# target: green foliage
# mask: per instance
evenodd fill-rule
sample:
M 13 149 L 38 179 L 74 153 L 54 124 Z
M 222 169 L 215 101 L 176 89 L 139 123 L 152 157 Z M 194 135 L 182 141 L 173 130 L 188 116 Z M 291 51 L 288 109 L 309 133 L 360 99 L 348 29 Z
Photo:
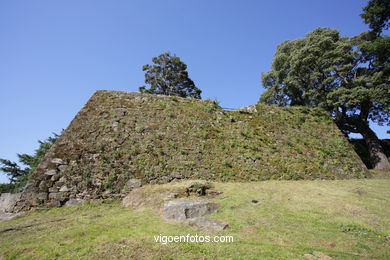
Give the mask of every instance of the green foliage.
M 15 184 L 7 183 L 8 184 L 4 183 L 0 183 L 0 194 L 3 193 L 10 193 L 14 192 L 15 188 Z
M 161 94 L 171 96 L 187 97 L 201 99 L 201 90 L 196 87 L 193 81 L 189 78 L 187 70 L 187 65 L 183 62 L 175 55 L 171 56 L 169 52 L 167 52 L 153 58 L 152 60 L 155 65 L 143 65 L 143 71 L 146 71 L 145 76 L 145 83 L 150 85 L 149 90 L 144 86 L 140 87 L 138 91 L 142 92 L 156 94 Z
M 364 20 L 365 23 L 368 24 L 373 33 L 377 35 L 381 34 L 383 30 L 385 30 L 389 28 L 390 22 L 389 24 L 390 14 L 390 1 L 388 0 L 370 0 L 367 5 L 367 6 L 363 8 L 364 12 L 360 15 Z
M 0 169 L 3 172 L 9 177 L 11 185 L 17 183 L 21 176 L 29 174 L 28 173 L 28 169 L 23 169 L 16 163 L 9 160 L 3 159 L 0 158 L 0 163 L 2 166 Z
M 369 119 L 381 125 L 390 123 L 390 87 L 390 63 L 388 58 L 390 54 L 390 37 L 377 37 L 373 39 L 366 32 L 354 38 L 341 37 L 337 30 L 326 28 L 319 28 L 309 33 L 304 38 L 291 41 L 286 41 L 279 45 L 275 54 L 271 71 L 262 74 L 262 81 L 266 91 L 261 95 L 260 103 L 273 104 L 284 106 L 303 106 L 323 108 L 333 116 L 337 124 L 344 133 L 360 133 L 374 144 L 371 150 L 381 152 L 378 139 L 373 131 L 369 127 Z M 373 151 L 373 160 L 377 158 Z M 383 162 L 390 167 L 389 163 Z
M 58 138 L 59 136 L 54 133 L 52 137 L 50 137 L 43 141 L 38 140 L 39 146 L 32 155 L 26 154 L 17 154 L 19 162 L 23 165 L 28 166 L 23 168 L 15 162 L 11 162 L 10 160 L 2 159 L 0 157 L 0 171 L 4 172 L 9 178 L 12 185 L 8 185 L 7 188 L 9 191 L 16 192 L 27 183 L 28 179 L 35 170 L 38 165 L 47 152 Z
M 68 171 L 75 180 L 80 172 L 86 173 L 92 179 L 87 183 L 80 183 L 80 190 L 93 188 L 97 192 L 103 192 L 108 189 L 112 192 L 120 191 L 129 178 L 140 178 L 143 183 L 156 182 L 168 182 L 174 178 L 235 181 L 253 181 L 271 179 L 330 179 L 363 177 L 365 173 L 357 156 L 346 139 L 342 136 L 330 117 L 324 110 L 317 108 L 295 107 L 281 108 L 258 104 L 256 108 L 258 112 L 232 111 L 224 111 L 213 100 L 202 100 L 111 91 L 99 91 L 91 99 L 71 124 L 58 145 L 53 149 L 53 155 L 61 154 L 61 158 L 75 158 L 73 166 L 69 164 Z M 126 111 L 127 116 L 118 118 L 115 113 L 119 110 Z M 96 155 L 94 160 L 86 151 L 92 151 Z M 120 141 L 116 136 L 124 136 Z M 78 149 L 70 149 L 66 147 L 78 147 Z M 102 117 L 103 112 L 108 115 Z

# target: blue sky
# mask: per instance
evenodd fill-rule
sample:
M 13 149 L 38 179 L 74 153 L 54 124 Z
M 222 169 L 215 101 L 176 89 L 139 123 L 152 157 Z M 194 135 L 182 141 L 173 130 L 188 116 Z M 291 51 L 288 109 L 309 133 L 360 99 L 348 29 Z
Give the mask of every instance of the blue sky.
M 95 91 L 100 89 L 131 91 L 137 91 L 139 86 L 143 85 L 144 75 L 141 68 L 144 64 L 151 63 L 151 58 L 167 51 L 177 54 L 188 66 L 189 75 L 202 91 L 202 98 L 217 99 L 223 107 L 236 108 L 256 103 L 262 91 L 260 74 L 269 70 L 276 47 L 281 41 L 299 38 L 318 27 L 329 27 L 337 29 L 345 36 L 353 36 L 368 29 L 359 16 L 367 1 L 355 0 L 329 0 L 325 1 L 301 0 L 291 1 L 207 0 L 103 1 L 94 0 L 40 1 L 5 0 L 0 2 L 0 87 L 1 91 L 0 114 L 1 118 L 0 137 L 0 157 L 16 160 L 16 153 L 32 153 L 38 146 L 37 139 L 44 140 L 53 132 L 58 133 L 67 126 L 75 115 Z M 374 127 L 380 138 L 389 138 L 385 128 Z M 2 174 L 0 183 L 7 179 Z

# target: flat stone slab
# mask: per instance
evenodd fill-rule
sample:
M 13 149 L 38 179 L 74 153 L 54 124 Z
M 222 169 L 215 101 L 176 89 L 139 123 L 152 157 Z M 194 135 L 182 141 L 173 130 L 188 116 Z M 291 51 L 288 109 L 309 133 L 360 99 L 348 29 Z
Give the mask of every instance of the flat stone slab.
M 18 213 L 0 213 L 0 221 L 4 221 L 9 220 L 19 215 Z
M 192 227 L 194 227 L 210 232 L 219 232 L 227 228 L 228 228 L 228 224 L 220 221 L 219 220 L 211 219 L 204 217 L 197 217 L 199 218 L 194 218 L 187 220 L 187 224 Z
M 207 201 L 198 201 L 183 199 L 179 200 L 175 200 L 164 203 L 162 210 L 165 219 L 170 219 L 178 221 L 184 221 L 188 219 L 200 217 L 211 214 L 217 210 L 219 206 L 218 203 Z

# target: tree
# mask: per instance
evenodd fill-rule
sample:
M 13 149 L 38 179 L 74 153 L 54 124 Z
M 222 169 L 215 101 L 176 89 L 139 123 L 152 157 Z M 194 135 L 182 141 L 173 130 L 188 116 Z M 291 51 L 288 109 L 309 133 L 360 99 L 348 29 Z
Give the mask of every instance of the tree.
M 201 90 L 197 88 L 192 80 L 188 77 L 187 65 L 180 60 L 180 58 L 175 55 L 171 56 L 169 52 L 167 52 L 153 58 L 152 60 L 155 65 L 143 65 L 143 71 L 146 71 L 145 76 L 145 83 L 150 85 L 149 89 L 142 85 L 139 89 L 140 92 L 173 96 L 187 97 L 201 99 Z
M 390 112 L 390 104 L 389 71 L 388 60 L 390 48 L 389 38 L 378 36 L 374 44 L 366 33 L 354 38 L 340 37 L 338 30 L 326 28 L 319 28 L 307 34 L 305 38 L 284 42 L 278 46 L 270 72 L 262 74 L 262 82 L 266 90 L 261 96 L 260 102 L 282 106 L 295 105 L 314 107 L 320 107 L 328 111 L 334 118 L 336 123 L 345 134 L 352 133 L 361 133 L 369 148 L 372 163 L 375 169 L 390 169 L 390 164 L 376 135 L 369 126 L 369 120 L 382 124 L 389 124 Z
M 369 24 L 370 29 L 373 34 L 379 36 L 382 32 L 384 30 L 388 29 L 390 25 L 389 21 L 390 17 L 390 0 L 370 0 L 367 5 L 367 6 L 363 8 L 364 12 L 360 15 L 363 19 L 366 24 Z
M 9 160 L 4 159 L 0 158 L 0 164 L 2 164 L 2 167 L 1 165 L 0 170 L 6 174 L 8 177 L 9 175 L 10 184 L 14 184 L 23 176 L 29 173 L 27 169 L 23 169 L 16 163 Z
M 40 162 L 51 147 L 58 138 L 60 136 L 54 133 L 52 138 L 50 137 L 43 141 L 38 140 L 39 145 L 38 149 L 35 150 L 33 155 L 25 154 L 17 154 L 19 162 L 27 167 L 22 168 L 18 163 L 5 159 L 0 158 L 0 171 L 4 172 L 8 176 L 10 181 L 9 191 L 15 192 L 27 183 L 29 177 L 35 170 Z

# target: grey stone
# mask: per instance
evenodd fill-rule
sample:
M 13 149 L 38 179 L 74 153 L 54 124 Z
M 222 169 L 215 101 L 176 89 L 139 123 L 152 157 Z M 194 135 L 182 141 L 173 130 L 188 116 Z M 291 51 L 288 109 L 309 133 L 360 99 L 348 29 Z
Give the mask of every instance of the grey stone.
M 61 206 L 61 202 L 58 200 L 51 200 L 47 202 L 46 205 L 46 206 L 51 207 L 59 207 Z
M 54 193 L 49 193 L 48 199 L 49 198 L 51 200 L 56 200 L 63 201 L 65 198 L 64 192 L 52 192 Z
M 48 194 L 49 199 L 56 199 L 57 198 L 57 194 L 59 193 L 56 192 L 52 192 Z
M 56 174 L 58 172 L 54 169 L 50 169 L 52 170 L 48 170 L 43 174 L 51 176 Z
M 175 172 L 170 174 L 172 178 L 177 179 L 181 179 L 184 177 L 179 173 Z
M 39 186 L 39 190 L 43 190 L 41 191 L 47 190 L 47 185 L 46 181 L 42 181 L 40 182 L 38 188 Z
M 65 177 L 61 177 L 56 183 L 57 188 L 58 187 L 62 187 L 66 182 L 66 178 Z
M 57 165 L 61 165 L 64 164 L 63 160 L 59 158 L 54 158 L 50 161 L 53 163 Z
M 57 181 L 62 182 L 66 182 L 66 178 L 64 177 L 62 177 Z
M 52 187 L 47 190 L 51 193 L 55 193 L 59 191 L 58 188 L 54 187 Z
M 48 193 L 44 192 L 39 192 L 41 193 L 37 193 L 35 198 L 41 201 L 43 201 L 47 200 L 48 196 Z
M 20 199 L 21 197 L 21 193 L 12 194 L 10 193 L 2 193 L 0 197 L 0 212 L 6 213 L 7 212 L 12 212 L 17 203 Z
M 59 171 L 61 172 L 65 171 L 68 166 L 66 165 L 61 165 L 59 166 L 58 167 Z
M 63 185 L 60 189 L 59 191 L 62 192 L 66 192 L 71 190 L 65 185 Z
M 159 184 L 164 184 L 170 182 L 173 178 L 170 176 L 162 176 L 158 181 Z
M 0 221 L 10 220 L 11 219 L 19 215 L 19 213 L 0 213 Z
M 126 184 L 126 188 L 131 189 L 129 190 L 140 187 L 142 186 L 142 183 L 140 179 L 130 179 Z
M 57 179 L 58 181 L 61 176 L 60 174 L 56 174 L 52 176 L 51 179 L 53 182 L 57 181 Z
M 199 218 L 194 218 L 187 220 L 188 225 L 207 231 L 212 232 L 219 232 L 227 228 L 228 228 L 228 224 L 220 221 L 203 217 L 197 217 Z
M 215 202 L 203 201 L 198 201 L 182 199 L 183 200 L 177 200 L 166 202 L 163 206 L 163 215 L 165 219 L 171 219 L 179 221 L 183 221 L 190 218 L 202 217 L 203 216 L 208 215 L 214 212 L 218 209 L 219 205 Z
M 72 198 L 73 199 L 69 199 L 65 204 L 66 207 L 75 206 L 81 205 L 85 203 L 86 202 L 82 199 Z

